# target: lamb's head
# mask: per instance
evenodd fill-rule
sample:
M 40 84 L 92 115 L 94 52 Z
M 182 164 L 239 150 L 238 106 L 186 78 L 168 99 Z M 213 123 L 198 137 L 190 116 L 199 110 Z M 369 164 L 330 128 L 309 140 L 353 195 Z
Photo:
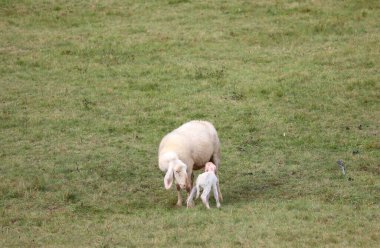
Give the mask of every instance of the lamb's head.
M 215 173 L 216 169 L 216 165 L 215 164 L 211 162 L 207 162 L 205 165 L 205 172 L 211 171 Z
M 169 164 L 169 167 L 164 179 L 164 184 L 166 189 L 170 189 L 172 185 L 173 181 L 173 177 L 174 178 L 176 183 L 181 189 L 185 189 L 188 183 L 187 167 L 188 166 L 181 161 L 182 160 L 177 159 Z

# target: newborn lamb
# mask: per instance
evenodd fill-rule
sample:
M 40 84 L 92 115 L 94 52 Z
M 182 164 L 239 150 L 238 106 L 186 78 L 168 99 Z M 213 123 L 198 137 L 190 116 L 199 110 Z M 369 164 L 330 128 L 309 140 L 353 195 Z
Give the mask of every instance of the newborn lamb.
M 200 188 L 204 189 L 203 190 L 201 197 L 203 203 L 206 207 L 206 208 L 210 209 L 209 202 L 208 202 L 210 194 L 211 188 L 213 188 L 213 192 L 215 200 L 217 204 L 217 208 L 220 208 L 221 205 L 219 201 L 219 196 L 218 192 L 220 192 L 218 181 L 218 179 L 215 173 L 216 169 L 216 165 L 211 162 L 207 162 L 205 166 L 205 172 L 199 175 L 196 181 L 196 187 L 193 187 L 191 193 L 188 198 L 187 203 L 187 207 L 191 207 L 192 203 L 195 193 L 197 193 L 196 199 L 199 198 L 200 192 Z

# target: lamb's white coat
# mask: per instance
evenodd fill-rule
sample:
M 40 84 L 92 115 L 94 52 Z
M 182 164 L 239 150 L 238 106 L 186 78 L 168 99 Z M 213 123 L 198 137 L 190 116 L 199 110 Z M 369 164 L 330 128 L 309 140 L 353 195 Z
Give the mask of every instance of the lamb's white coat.
M 213 170 L 211 170 L 203 173 L 199 175 L 196 181 L 196 187 L 193 188 L 187 200 L 187 205 L 188 207 L 192 206 L 195 193 L 197 193 L 196 198 L 199 198 L 200 192 L 202 187 L 203 191 L 201 197 L 203 203 L 208 209 L 210 208 L 208 200 L 209 200 L 211 189 L 213 189 L 213 192 L 215 200 L 217 204 L 218 209 L 221 205 L 219 201 L 219 196 L 218 192 L 220 192 L 219 187 L 217 176 L 215 174 Z
M 172 185 L 174 178 L 176 183 L 178 194 L 177 206 L 182 206 L 182 197 L 179 189 L 186 189 L 189 194 L 193 184 L 193 170 L 197 170 L 203 168 L 207 162 L 212 161 L 216 166 L 216 171 L 218 170 L 220 163 L 220 144 L 217 132 L 212 124 L 206 121 L 191 121 L 186 123 L 164 136 L 159 146 L 158 156 L 159 166 L 160 170 L 166 173 L 164 179 L 164 184 L 166 189 L 169 189 Z

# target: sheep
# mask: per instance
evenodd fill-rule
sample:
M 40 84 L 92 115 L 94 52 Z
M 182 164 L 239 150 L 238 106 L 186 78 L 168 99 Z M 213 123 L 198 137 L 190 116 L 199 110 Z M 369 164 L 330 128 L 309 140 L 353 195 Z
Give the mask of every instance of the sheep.
M 218 179 L 215 173 L 216 167 L 213 163 L 209 162 L 205 164 L 205 172 L 199 175 L 196 181 L 196 187 L 193 188 L 187 200 L 187 207 L 189 207 L 193 205 L 193 203 L 192 203 L 195 193 L 197 193 L 196 198 L 197 199 L 199 198 L 200 192 L 200 188 L 204 189 L 203 190 L 201 198 L 203 203 L 206 207 L 207 209 L 211 209 L 210 208 L 208 200 L 210 195 L 211 188 L 213 188 L 213 192 L 215 200 L 217 204 L 217 208 L 220 208 L 221 205 L 219 201 L 219 194 L 220 190 L 218 182 Z
M 213 162 L 216 167 L 216 174 L 220 165 L 220 142 L 215 128 L 210 122 L 204 121 L 191 121 L 186 123 L 164 136 L 160 143 L 158 151 L 158 160 L 160 170 L 166 173 L 164 179 L 164 185 L 166 189 L 170 189 L 174 180 L 175 180 L 178 197 L 177 205 L 178 207 L 182 206 L 182 200 L 181 189 L 187 191 L 188 195 L 193 188 L 193 170 L 198 170 L 203 168 L 207 162 Z

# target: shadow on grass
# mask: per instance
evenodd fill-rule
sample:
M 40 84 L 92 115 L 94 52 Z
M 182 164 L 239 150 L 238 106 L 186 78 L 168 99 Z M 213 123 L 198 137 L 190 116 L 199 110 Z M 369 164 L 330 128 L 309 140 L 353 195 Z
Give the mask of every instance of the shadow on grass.
M 250 173 L 245 173 L 240 176 L 232 185 L 231 181 L 221 182 L 221 188 L 224 200 L 224 205 L 232 205 L 239 202 L 247 202 L 254 201 L 258 199 L 284 198 L 284 188 L 286 184 L 282 178 L 267 177 L 258 179 L 258 177 Z M 286 196 L 289 197 L 289 195 Z

